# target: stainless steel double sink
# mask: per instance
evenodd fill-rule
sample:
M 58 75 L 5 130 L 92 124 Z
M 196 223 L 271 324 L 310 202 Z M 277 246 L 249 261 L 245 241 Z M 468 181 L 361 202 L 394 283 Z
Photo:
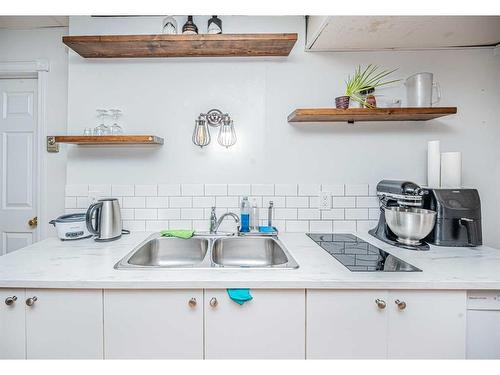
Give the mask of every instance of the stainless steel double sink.
M 113 268 L 120 269 L 180 268 L 215 268 L 213 267 L 292 269 L 300 267 L 277 237 L 263 236 L 236 236 L 196 235 L 189 239 L 185 239 L 165 237 L 155 234 L 147 239 L 118 262 Z

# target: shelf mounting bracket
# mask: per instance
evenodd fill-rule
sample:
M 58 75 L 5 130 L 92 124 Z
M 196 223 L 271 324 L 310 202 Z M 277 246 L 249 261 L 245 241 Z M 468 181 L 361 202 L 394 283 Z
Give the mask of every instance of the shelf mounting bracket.
M 53 136 L 47 136 L 47 143 L 46 141 L 47 147 L 47 152 L 52 153 L 58 153 L 59 151 L 59 143 L 57 143 L 55 137 Z

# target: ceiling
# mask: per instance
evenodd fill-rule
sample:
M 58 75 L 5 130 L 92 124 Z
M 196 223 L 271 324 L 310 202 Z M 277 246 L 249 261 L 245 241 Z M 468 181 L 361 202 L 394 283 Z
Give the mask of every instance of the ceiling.
M 67 27 L 69 23 L 69 16 L 0 16 L 0 29 L 35 29 L 39 28 L 60 27 Z

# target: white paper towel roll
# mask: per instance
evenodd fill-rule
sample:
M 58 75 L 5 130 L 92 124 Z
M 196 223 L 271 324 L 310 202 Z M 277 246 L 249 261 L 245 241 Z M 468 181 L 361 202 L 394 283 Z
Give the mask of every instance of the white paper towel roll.
M 427 172 L 427 183 L 428 187 L 435 188 L 439 188 L 440 186 L 441 155 L 440 150 L 440 141 L 428 141 L 428 149 Z
M 446 152 L 441 154 L 441 188 L 461 188 L 461 173 L 462 163 L 461 152 Z

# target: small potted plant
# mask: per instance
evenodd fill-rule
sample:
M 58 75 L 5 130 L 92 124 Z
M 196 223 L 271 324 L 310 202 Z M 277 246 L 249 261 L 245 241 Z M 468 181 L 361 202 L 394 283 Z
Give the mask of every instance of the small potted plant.
M 346 82 L 346 87 L 345 96 L 335 97 L 336 108 L 343 109 L 349 108 L 349 103 L 357 103 L 359 107 L 375 108 L 375 105 L 371 102 L 367 102 L 365 98 L 368 93 L 373 94 L 374 90 L 379 87 L 400 81 L 400 80 L 383 81 L 383 79 L 398 69 L 378 71 L 380 67 L 370 64 L 362 71 L 360 66 L 357 67 L 353 76 L 349 76 Z

